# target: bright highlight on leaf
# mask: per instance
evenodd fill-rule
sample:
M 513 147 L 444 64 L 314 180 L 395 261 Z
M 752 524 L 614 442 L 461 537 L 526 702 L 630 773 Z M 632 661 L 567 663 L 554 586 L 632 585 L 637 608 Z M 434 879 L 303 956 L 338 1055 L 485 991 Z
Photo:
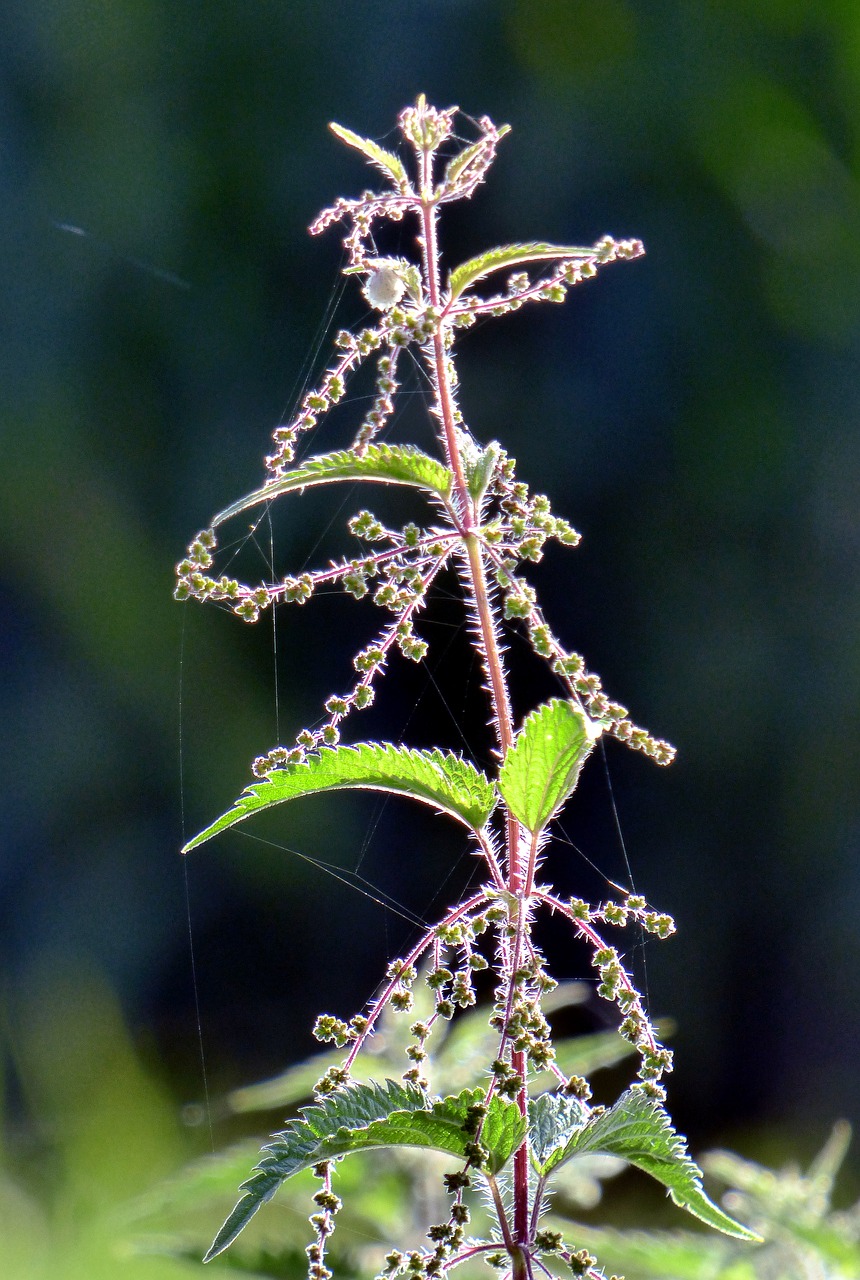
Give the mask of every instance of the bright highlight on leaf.
M 452 474 L 444 464 L 412 446 L 370 445 L 361 456 L 347 449 L 311 458 L 279 479 L 271 482 L 227 507 L 213 518 L 213 527 L 285 492 L 296 491 L 336 481 L 370 481 L 411 486 L 425 490 L 444 500 L 450 492 Z
M 457 266 L 450 274 L 448 283 L 452 299 L 456 299 L 467 288 L 499 269 L 524 265 L 532 262 L 549 261 L 582 261 L 593 258 L 595 251 L 593 247 L 575 246 L 559 246 L 541 242 L 533 242 L 495 247 Z
M 761 1238 L 730 1217 L 707 1197 L 701 1186 L 702 1172 L 688 1156 L 683 1138 L 675 1131 L 665 1110 L 637 1086 L 626 1091 L 612 1107 L 582 1124 L 577 1123 L 575 1109 L 565 1116 L 560 1106 L 551 1121 L 538 1114 L 541 1159 L 538 1169 L 544 1175 L 579 1155 L 600 1154 L 617 1156 L 649 1174 L 664 1185 L 677 1205 L 723 1233 L 746 1241 L 757 1241 Z M 567 1122 L 570 1127 L 565 1141 L 564 1130 Z
M 496 795 L 491 782 L 468 762 L 450 753 L 416 750 L 389 744 L 365 743 L 352 746 L 325 747 L 301 763 L 273 770 L 265 779 L 248 787 L 237 800 L 232 808 L 184 846 L 183 853 L 188 852 L 253 814 L 289 800 L 326 791 L 349 789 L 379 790 L 411 797 L 454 817 L 474 831 L 480 831 L 496 804 Z
M 553 700 L 530 713 L 504 760 L 498 784 L 503 798 L 519 821 L 532 833 L 542 830 L 575 789 L 581 768 L 600 732 L 600 727 L 569 701 Z
M 484 1104 L 485 1092 L 481 1089 L 467 1090 L 455 1097 L 433 1100 L 419 1089 L 387 1081 L 383 1084 L 356 1084 L 327 1097 L 320 1105 L 303 1109 L 301 1116 L 264 1146 L 262 1159 L 240 1190 L 245 1192 L 221 1228 L 204 1260 L 210 1261 L 228 1247 L 255 1214 L 289 1177 L 320 1162 L 378 1148 L 408 1147 L 438 1150 L 461 1160 L 468 1159 L 468 1151 L 475 1139 L 469 1120 L 469 1109 Z M 525 1136 L 525 1122 L 515 1103 L 494 1096 L 488 1104 L 480 1135 L 487 1170 L 493 1175 L 502 1169 Z
M 402 162 L 396 155 L 385 150 L 372 140 L 364 138 L 343 126 L 333 122 L 329 126 L 330 130 L 342 141 L 349 146 L 361 152 L 387 176 L 393 179 L 400 189 L 408 188 L 408 175 Z

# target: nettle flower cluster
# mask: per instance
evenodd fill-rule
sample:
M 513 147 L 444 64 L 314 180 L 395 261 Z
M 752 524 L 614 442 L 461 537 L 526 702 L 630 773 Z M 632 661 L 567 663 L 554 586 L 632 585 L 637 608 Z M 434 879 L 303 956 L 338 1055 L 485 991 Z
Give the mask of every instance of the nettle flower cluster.
M 336 125 L 333 132 L 383 173 L 387 189 L 337 201 L 312 224 L 312 233 L 345 223 L 346 274 L 357 275 L 377 323 L 336 337 L 337 356 L 290 422 L 277 427 L 264 485 L 225 510 L 193 541 L 178 568 L 176 598 L 219 601 L 248 622 L 281 603 L 306 604 L 318 589 L 338 584 L 357 600 L 368 595 L 389 617 L 374 640 L 355 655 L 353 684 L 325 699 L 325 717 L 254 761 L 256 780 L 225 813 L 185 847 L 188 851 L 264 808 L 331 789 L 368 788 L 409 796 L 461 823 L 486 871 L 485 884 L 451 909 L 392 964 L 370 1007 L 348 1020 L 326 1013 L 315 1024 L 316 1037 L 345 1051 L 316 1084 L 316 1103 L 271 1140 L 207 1257 L 221 1253 L 287 1177 L 308 1166 L 321 1178 L 308 1258 L 311 1280 L 329 1280 L 326 1250 L 340 1202 L 331 1185 L 336 1161 L 357 1151 L 403 1145 L 444 1150 L 458 1164 L 443 1179 L 451 1200 L 447 1220 L 430 1225 L 424 1245 L 387 1254 L 380 1276 L 434 1277 L 480 1258 L 517 1280 L 551 1274 L 544 1256 L 559 1257 L 576 1276 L 603 1277 L 593 1257 L 541 1223 L 555 1170 L 583 1153 L 617 1154 L 661 1180 L 678 1203 L 721 1230 L 750 1239 L 750 1234 L 711 1203 L 663 1107 L 662 1076 L 672 1067 L 610 928 L 669 937 L 675 924 L 633 891 L 599 904 L 560 897 L 538 879 L 554 821 L 576 787 L 581 768 L 600 735 L 610 735 L 667 765 L 674 749 L 632 722 L 625 707 L 607 697 L 599 678 L 553 633 L 527 575 L 551 539 L 575 547 L 579 534 L 517 476 L 514 459 L 495 441 L 483 447 L 472 438 L 456 401 L 456 335 L 482 317 L 504 315 L 532 301 L 557 301 L 608 263 L 641 255 L 640 241 L 603 238 L 590 248 L 533 243 L 496 247 L 442 274 L 436 224 L 443 205 L 470 196 L 484 177 L 506 130 L 481 119 L 476 140 L 460 145 L 454 137 L 455 107 L 439 112 L 421 98 L 399 116 L 401 136 L 414 158 L 411 175 L 401 157 Z M 440 573 L 450 566 L 458 576 L 485 680 L 499 770 L 493 778 L 453 753 L 378 742 L 341 744 L 343 721 L 369 704 L 394 652 L 420 663 L 428 648 L 414 628 Z M 214 572 L 219 526 L 288 493 L 341 482 L 408 485 L 425 500 L 429 515 L 392 529 L 363 508 L 347 522 L 360 551 L 317 570 L 253 585 Z M 598 996 L 616 1005 L 620 1033 L 639 1055 L 638 1080 L 611 1108 L 591 1106 L 589 1082 L 559 1069 L 542 1000 L 555 985 L 533 935 L 540 911 L 562 914 L 591 959 Z M 475 1087 L 445 1098 L 432 1094 L 433 1030 L 477 1002 L 476 983 L 494 999 L 487 1020 L 496 1037 L 492 1056 L 475 1067 Z M 418 361 L 429 376 L 439 455 L 381 440 L 391 422 L 403 353 Z M 560 696 L 536 708 L 515 728 L 501 641 L 504 626 L 519 626 L 558 679 Z M 376 392 L 350 448 L 296 460 L 297 447 L 346 393 L 350 377 L 372 356 L 376 366 Z M 412 1019 L 402 1080 L 369 1085 L 353 1081 L 351 1069 L 389 1009 Z M 416 227 L 417 259 L 379 255 L 373 238 L 384 223 L 407 219 Z M 482 1186 L 492 1210 L 490 1231 L 470 1237 L 475 1187 Z M 412 1002 L 419 981 L 431 991 L 430 1012 L 416 1019 Z M 557 1087 L 536 1090 L 549 1071 Z
M 383 671 L 393 646 L 414 662 L 424 658 L 428 644 L 414 635 L 414 620 L 442 568 L 464 556 L 464 534 L 477 537 L 502 596 L 504 618 L 522 620 L 535 652 L 548 661 L 580 706 L 610 733 L 666 765 L 674 750 L 631 722 L 626 708 L 605 696 L 599 677 L 587 671 L 582 656 L 566 650 L 551 630 L 537 602 L 536 591 L 518 571 L 524 563 L 538 563 L 549 538 L 576 547 L 580 537 L 567 521 L 554 515 L 546 495 L 533 495 L 516 474 L 515 461 L 495 442 L 481 449 L 465 428 L 454 394 L 458 379 L 451 355 L 457 330 L 475 323 L 480 316 L 503 316 L 530 301 L 563 301 L 568 287 L 593 277 L 601 266 L 618 259 L 638 258 L 644 251 L 640 241 L 603 238 L 590 248 L 528 244 L 488 252 L 452 271 L 445 291 L 423 264 L 375 255 L 372 235 L 374 223 L 421 214 L 426 193 L 414 189 L 400 160 L 337 126 L 339 137 L 362 148 L 396 185 L 396 191 L 385 195 L 367 192 L 357 200 L 340 199 L 311 225 L 313 235 L 346 220 L 347 273 L 363 277 L 366 300 L 381 313 L 378 324 L 354 334 L 343 330 L 334 341 L 341 353 L 315 389 L 306 394 L 294 419 L 274 429 L 275 451 L 265 460 L 270 477 L 265 487 L 215 518 L 215 525 L 298 484 L 290 468 L 298 443 L 345 394 L 349 378 L 371 354 L 378 353 L 375 397 L 350 450 L 325 458 L 330 467 L 307 468 L 307 485 L 334 478 L 332 467 L 357 459 L 384 464 L 391 451 L 371 445 L 393 413 L 398 359 L 406 348 L 414 348 L 438 390 L 437 355 L 441 345 L 451 418 L 468 496 L 452 484 L 433 494 L 446 522 L 440 526 L 389 529 L 367 509 L 351 517 L 348 531 L 371 550 L 316 571 L 254 585 L 211 574 L 216 546 L 215 527 L 197 535 L 177 569 L 176 598 L 223 601 L 249 623 L 275 603 L 306 603 L 317 589 L 337 583 L 356 599 L 372 592 L 374 602 L 393 615 L 393 621 L 353 660 L 359 678 L 350 690 L 326 700 L 327 721 L 301 732 L 292 748 L 278 747 L 255 763 L 254 772 L 263 777 L 271 768 L 301 760 L 306 751 L 337 743 L 339 723 L 351 712 L 371 705 L 375 680 Z M 452 158 L 430 196 L 433 209 L 471 195 L 492 161 L 499 138 L 505 134 L 485 118 L 479 121 L 482 137 Z M 456 111 L 414 107 L 401 113 L 401 132 L 423 157 L 432 156 L 451 136 Z M 503 292 L 487 297 L 466 290 L 509 265 L 538 263 L 536 278 L 524 270 L 511 273 Z

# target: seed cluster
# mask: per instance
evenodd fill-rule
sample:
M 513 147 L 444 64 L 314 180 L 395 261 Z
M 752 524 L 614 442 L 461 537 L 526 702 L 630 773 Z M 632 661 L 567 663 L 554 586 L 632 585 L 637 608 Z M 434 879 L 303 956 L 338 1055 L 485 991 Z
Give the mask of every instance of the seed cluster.
M 531 495 L 527 485 L 516 478 L 514 460 L 496 446 L 493 469 L 486 490 L 486 502 L 492 514 L 481 526 L 480 533 L 502 595 L 504 617 L 524 622 L 532 650 L 551 665 L 552 670 L 564 682 L 572 699 L 611 735 L 648 755 L 659 764 L 670 764 L 675 754 L 674 748 L 633 723 L 626 708 L 605 696 L 599 676 L 587 670 L 582 655 L 565 649 L 552 631 L 538 602 L 535 589 L 517 571 L 524 562 L 538 563 L 542 559 L 546 542 L 551 538 L 567 546 L 576 546 L 581 538 L 568 522 L 554 515 L 548 498 L 543 494 Z
M 310 1216 L 309 1221 L 315 1232 L 315 1239 L 305 1248 L 308 1261 L 308 1280 L 332 1280 L 332 1272 L 325 1264 L 326 1243 L 335 1230 L 334 1216 L 342 1206 L 341 1200 L 332 1192 L 332 1163 L 328 1161 L 315 1165 L 313 1170 L 314 1174 L 322 1180 L 322 1188 L 314 1194 L 313 1199 L 317 1211 Z
M 369 510 L 361 511 L 349 521 L 349 531 L 363 543 L 383 543 L 383 549 L 354 557 L 328 569 L 303 576 L 307 581 L 306 593 L 301 579 L 297 583 L 302 595 L 282 596 L 303 602 L 318 586 L 339 583 L 345 592 L 358 600 L 370 594 L 375 604 L 394 616 L 373 641 L 354 655 L 353 664 L 357 679 L 348 691 L 330 694 L 325 700 L 326 719 L 319 727 L 302 729 L 292 747 L 278 746 L 254 761 L 253 772 L 259 778 L 284 765 L 300 763 L 308 753 L 338 743 L 341 723 L 350 713 L 370 707 L 375 697 L 375 683 L 384 671 L 391 652 L 396 649 L 411 662 L 421 662 L 427 653 L 427 642 L 414 632 L 414 618 L 425 605 L 428 591 L 452 553 L 455 543 L 450 533 L 421 529 L 411 522 L 398 530 L 387 529 Z
M 565 902 L 542 890 L 535 895 L 552 910 L 558 910 L 572 921 L 578 933 L 590 946 L 592 963 L 598 974 L 597 995 L 616 1005 L 621 1016 L 619 1032 L 637 1051 L 640 1057 L 639 1078 L 645 1091 L 657 1100 L 664 1100 L 665 1092 L 659 1082 L 662 1076 L 672 1068 L 672 1053 L 661 1045 L 631 975 L 625 968 L 617 949 L 609 945 L 595 926 L 602 924 L 623 928 L 635 923 L 642 929 L 662 939 L 670 937 L 676 930 L 671 916 L 652 910 L 641 895 L 629 894 L 622 903 L 610 901 L 593 906 L 581 898 L 572 897 Z
M 643 251 L 640 241 L 606 238 L 559 265 L 547 276 L 511 273 L 504 293 L 485 298 L 469 290 L 434 307 L 421 269 L 404 258 L 379 258 L 372 241 L 372 225 L 377 218 L 395 218 L 419 207 L 424 193 L 392 173 L 397 191 L 382 196 L 367 192 L 357 200 L 342 200 L 323 212 L 310 229 L 316 234 L 338 221 L 347 221 L 347 273 L 364 277 L 366 290 L 382 273 L 403 285 L 401 300 L 383 305 L 378 323 L 356 332 L 341 331 L 334 340 L 339 353 L 316 388 L 305 395 L 294 419 L 274 429 L 274 450 L 265 460 L 272 485 L 282 479 L 295 456 L 297 444 L 345 395 L 349 378 L 370 355 L 378 352 L 375 396 L 351 446 L 357 458 L 392 420 L 399 352 L 413 344 L 425 352 L 433 374 L 429 345 L 441 327 L 446 356 L 446 373 L 452 397 L 458 380 L 451 356 L 455 331 L 484 314 L 502 315 L 530 301 L 562 301 L 567 288 L 590 278 L 600 267 L 615 260 L 636 257 Z M 349 594 L 361 599 L 375 579 L 374 602 L 396 614 L 396 621 L 353 658 L 359 678 L 350 690 L 326 699 L 326 721 L 298 734 L 293 746 L 277 746 L 253 762 L 255 776 L 303 760 L 307 752 L 338 743 L 340 722 L 350 713 L 372 704 L 375 684 L 394 645 L 413 662 L 423 660 L 427 644 L 413 635 L 413 616 L 423 605 L 430 584 L 456 547 L 460 515 L 451 507 L 452 528 L 447 531 L 386 530 L 365 511 L 349 523 L 353 535 L 368 542 L 389 541 L 386 549 L 316 571 L 287 576 L 278 583 L 245 584 L 224 574 L 212 576 L 215 534 L 208 529 L 195 538 L 177 569 L 176 598 L 225 603 L 239 618 L 252 623 L 270 606 L 279 602 L 305 604 L 319 587 L 339 582 Z M 539 563 L 549 538 L 574 547 L 580 537 L 567 521 L 554 515 L 546 495 L 534 495 L 516 478 L 514 460 L 496 445 L 480 451 L 462 429 L 459 442 L 470 479 L 470 491 L 482 515 L 478 534 L 501 594 L 504 617 L 523 622 L 534 651 L 549 663 L 574 700 L 611 735 L 665 764 L 673 759 L 675 749 L 632 722 L 625 707 L 607 697 L 598 676 L 587 670 L 581 655 L 565 649 L 546 621 L 533 587 L 518 571 L 523 562 Z M 480 138 L 451 160 L 432 196 L 438 204 L 471 195 L 491 162 L 502 132 L 486 119 L 479 121 Z M 425 105 L 407 109 L 400 117 L 401 133 L 420 155 L 435 150 L 450 136 L 455 110 L 438 111 Z M 462 425 L 462 416 L 454 403 L 455 421 Z

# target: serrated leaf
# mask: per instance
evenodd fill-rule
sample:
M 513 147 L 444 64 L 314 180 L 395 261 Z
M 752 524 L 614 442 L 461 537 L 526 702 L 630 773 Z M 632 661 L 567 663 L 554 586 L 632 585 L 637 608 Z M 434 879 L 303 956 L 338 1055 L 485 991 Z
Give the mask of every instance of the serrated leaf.
M 331 1095 L 315 1106 L 302 1109 L 300 1116 L 264 1146 L 261 1159 L 251 1175 L 239 1188 L 244 1193 L 224 1222 L 204 1259 L 209 1261 L 227 1248 L 261 1207 L 271 1198 L 286 1179 L 317 1162 L 347 1153 L 349 1137 L 353 1129 L 360 1129 L 400 1108 L 424 1109 L 427 1097 L 417 1088 L 386 1081 L 384 1085 L 356 1085 Z
M 560 1163 L 560 1156 L 573 1133 L 579 1131 L 587 1121 L 590 1109 L 576 1097 L 544 1092 L 529 1102 L 528 1113 L 528 1127 L 530 1151 L 535 1168 L 540 1176 L 544 1176 Z
M 489 1104 L 488 1111 L 481 1130 L 480 1141 L 487 1148 L 489 1155 L 486 1166 L 490 1173 L 495 1174 L 499 1172 L 522 1143 L 527 1131 L 527 1120 L 519 1111 L 517 1104 L 494 1095 Z
M 759 1237 L 725 1213 L 706 1196 L 701 1184 L 702 1172 L 688 1156 L 683 1138 L 673 1129 L 668 1115 L 656 1100 L 650 1098 L 638 1087 L 626 1091 L 612 1108 L 595 1116 L 574 1132 L 565 1145 L 550 1156 L 546 1164 L 552 1169 L 582 1153 L 614 1155 L 641 1169 L 666 1186 L 674 1202 L 712 1227 L 738 1239 L 758 1241 Z
M 501 246 L 491 249 L 457 266 L 450 274 L 448 284 L 452 299 L 456 299 L 466 289 L 493 272 L 502 268 L 519 266 L 530 262 L 551 260 L 582 260 L 594 257 L 594 247 L 561 246 L 538 242 Z
M 371 140 L 367 139 L 332 121 L 328 127 L 336 136 L 347 145 L 357 150 L 386 174 L 394 180 L 398 187 L 408 187 L 408 176 L 405 168 L 399 157 L 387 151 Z
M 581 768 L 592 747 L 600 728 L 570 702 L 554 699 L 538 708 L 529 715 L 503 763 L 498 782 L 499 790 L 514 816 L 532 832 L 540 831 L 563 804 L 575 788 Z
M 465 1146 L 473 1140 L 464 1127 L 469 1107 L 484 1101 L 484 1090 L 474 1089 L 433 1103 L 429 1109 L 418 1111 L 398 1111 L 352 1134 L 350 1151 L 392 1146 L 404 1146 L 434 1149 L 465 1159 Z M 493 1175 L 501 1169 L 522 1141 L 526 1126 L 516 1104 L 496 1096 L 491 1100 L 481 1129 L 480 1142 L 489 1151 L 486 1167 Z
M 204 1261 L 208 1261 L 226 1249 L 287 1178 L 318 1162 L 377 1148 L 404 1146 L 439 1150 L 464 1159 L 466 1147 L 473 1139 L 464 1126 L 469 1108 L 485 1099 L 483 1089 L 468 1090 L 456 1096 L 430 1102 L 420 1090 L 388 1081 L 383 1085 L 353 1085 L 326 1098 L 319 1105 L 302 1110 L 300 1117 L 263 1147 L 263 1158 L 241 1188 L 244 1193 L 217 1235 Z M 524 1137 L 525 1125 L 515 1104 L 494 1096 L 489 1105 L 481 1133 L 481 1142 L 490 1152 L 487 1166 L 492 1173 L 501 1169 Z
M 338 481 L 371 481 L 412 486 L 428 491 L 444 500 L 450 492 L 452 473 L 438 460 L 411 446 L 370 445 L 361 456 L 349 449 L 309 458 L 298 467 L 240 499 L 214 517 L 213 527 L 262 503 L 270 501 L 280 494 Z
M 484 137 L 474 143 L 465 147 L 446 164 L 442 189 L 448 188 L 451 184 L 457 181 L 468 167 L 488 146 L 488 139 Z M 502 125 L 497 130 L 496 136 L 499 140 L 510 132 L 510 125 Z
M 352 746 L 324 747 L 301 763 L 278 768 L 245 790 L 230 809 L 183 847 L 186 853 L 253 814 L 295 798 L 333 790 L 354 789 L 378 790 L 411 797 L 457 819 L 474 831 L 481 830 L 495 806 L 496 796 L 492 783 L 471 764 L 457 756 L 437 750 L 418 750 L 385 743 L 363 743 Z

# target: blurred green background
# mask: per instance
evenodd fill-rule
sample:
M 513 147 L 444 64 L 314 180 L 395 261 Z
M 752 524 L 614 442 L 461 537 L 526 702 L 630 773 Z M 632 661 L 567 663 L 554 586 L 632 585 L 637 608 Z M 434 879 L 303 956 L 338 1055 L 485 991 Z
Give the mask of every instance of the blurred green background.
M 303 230 L 322 206 L 369 183 L 361 162 L 326 132 L 331 119 L 392 145 L 395 114 L 418 94 L 514 125 L 485 187 L 442 228 L 450 262 L 497 242 L 537 238 L 588 243 L 605 232 L 642 237 L 649 256 L 608 270 L 560 308 L 533 309 L 469 333 L 461 345 L 462 406 L 477 437 L 503 439 L 526 478 L 584 533 L 580 550 L 548 558 L 538 577 L 551 622 L 643 724 L 679 746 L 678 764 L 665 772 L 609 743 L 608 767 L 637 886 L 678 920 L 679 936 L 644 953 L 652 1010 L 677 1020 L 670 1106 L 697 1149 L 712 1141 L 812 1152 L 838 1115 L 860 1120 L 858 775 L 860 407 L 860 11 L 853 0 L 525 0 L 211 1 L 21 0 L 8 11 L 0 54 L 0 222 L 3 250 L 0 584 L 3 606 L 0 1056 L 9 1166 L 35 1199 L 0 1201 L 30 1250 L 73 1238 L 88 1209 L 136 1190 L 209 1141 L 202 1115 L 201 1037 L 212 1099 L 307 1054 L 313 1014 L 360 1008 L 409 926 L 296 857 L 236 834 L 187 865 L 201 1035 L 192 978 L 181 840 L 227 806 L 276 735 L 272 631 L 171 600 L 173 564 L 212 513 L 259 482 L 270 430 L 289 410 L 313 355 L 339 275 L 337 235 L 311 240 Z M 473 871 L 458 842 L 410 808 L 344 800 L 289 811 L 264 834 L 301 852 L 360 871 L 422 915 L 444 906 Z M 389 695 L 353 735 L 376 731 L 460 748 L 458 720 L 479 759 L 487 751 L 478 679 L 443 608 L 424 633 L 440 643 L 443 704 L 426 672 L 405 672 L 402 705 Z M 372 635 L 372 614 L 329 600 L 279 618 L 278 681 L 281 734 L 289 738 L 348 677 L 350 617 Z M 602 765 L 596 760 L 564 829 L 608 876 L 625 874 Z M 307 500 L 283 514 L 275 546 L 282 571 L 304 564 L 333 508 Z M 560 844 L 549 868 L 568 891 L 601 892 L 582 860 Z M 582 976 L 586 959 L 553 934 L 548 945 L 563 977 Z M 428 432 L 416 395 L 392 438 Z M 361 319 L 361 300 L 348 294 L 334 324 Z M 549 690 L 520 681 L 520 712 Z M 583 1013 L 585 1030 L 605 1025 L 598 1005 Z M 39 1199 L 51 1220 L 23 1229 Z M 82 1243 L 81 1275 L 101 1274 Z

